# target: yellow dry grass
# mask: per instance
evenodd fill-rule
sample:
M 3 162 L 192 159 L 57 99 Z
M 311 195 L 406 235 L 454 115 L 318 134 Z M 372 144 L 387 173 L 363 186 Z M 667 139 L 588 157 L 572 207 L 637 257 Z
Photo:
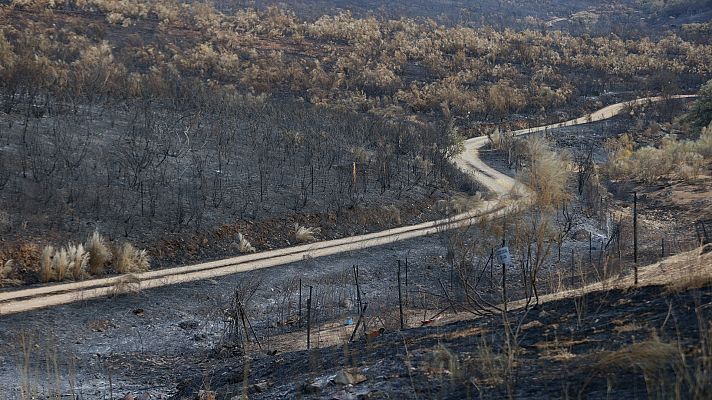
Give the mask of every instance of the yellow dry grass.
M 316 240 L 316 235 L 320 233 L 320 228 L 308 227 L 298 225 L 300 224 L 295 224 L 294 229 L 294 233 L 296 241 L 300 243 L 308 242 Z
M 87 240 L 84 247 L 90 255 L 88 262 L 88 267 L 90 275 L 103 275 L 106 267 L 111 262 L 113 255 L 103 236 L 98 231 L 94 231 L 92 235 Z
M 633 370 L 640 369 L 646 374 L 652 374 L 671 364 L 677 360 L 679 356 L 679 348 L 675 345 L 662 342 L 654 338 L 646 341 L 630 345 L 615 351 L 600 353 L 596 356 L 597 360 L 593 368 L 603 372 L 609 372 L 616 369 L 623 370 Z
M 15 264 L 13 260 L 8 260 L 6 261 L 0 260 L 0 287 L 7 286 L 13 286 L 18 284 L 22 281 L 10 278 L 12 272 Z
M 143 272 L 148 271 L 150 266 L 149 262 L 149 258 L 146 250 L 139 250 L 129 243 L 124 243 L 116 252 L 116 258 L 114 262 L 114 267 L 117 273 L 124 274 Z

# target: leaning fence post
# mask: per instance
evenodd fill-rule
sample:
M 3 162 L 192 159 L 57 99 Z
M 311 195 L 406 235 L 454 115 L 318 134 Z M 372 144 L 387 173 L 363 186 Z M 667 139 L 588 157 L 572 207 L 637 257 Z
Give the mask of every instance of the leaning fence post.
M 359 281 L 358 279 L 359 273 L 359 266 L 354 264 L 353 269 L 354 277 L 356 286 L 357 296 L 357 300 L 358 308 L 361 309 L 362 305 L 362 301 L 361 297 Z

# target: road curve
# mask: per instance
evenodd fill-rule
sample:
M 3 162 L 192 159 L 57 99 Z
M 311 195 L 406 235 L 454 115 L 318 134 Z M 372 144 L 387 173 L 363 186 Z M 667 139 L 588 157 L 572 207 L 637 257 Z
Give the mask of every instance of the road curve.
M 474 210 L 449 218 L 362 235 L 285 248 L 193 265 L 153 271 L 128 276 L 119 276 L 0 292 L 0 315 L 12 314 L 111 295 L 125 285 L 139 289 L 146 289 L 189 282 L 282 265 L 302 260 L 368 248 L 428 235 L 469 224 L 472 220 L 483 216 L 496 217 L 507 213 L 517 207 L 517 202 L 484 201 Z M 513 194 L 526 195 L 526 190 L 513 179 L 495 170 L 478 158 L 478 151 L 489 142 L 487 137 L 477 137 L 465 141 L 465 151 L 453 160 L 458 167 L 469 174 L 476 181 L 503 199 Z M 583 117 L 555 124 L 520 130 L 512 133 L 517 136 L 559 127 L 578 125 L 607 119 L 619 114 L 630 105 L 659 101 L 663 97 L 650 97 L 611 105 Z M 677 99 L 695 97 L 694 95 L 672 96 Z
M 512 193 L 524 197 L 527 193 L 526 189 L 514 179 L 490 167 L 479 158 L 479 150 L 490 142 L 487 136 L 480 136 L 465 141 L 465 150 L 452 161 L 463 171 L 467 172 L 472 178 L 491 191 L 496 193 L 500 196 L 506 196 Z M 630 101 L 613 104 L 585 116 L 563 122 L 519 130 L 512 132 L 513 136 L 519 136 L 555 128 L 579 125 L 609 119 L 625 111 L 627 107 L 664 100 L 663 96 L 656 96 L 637 99 Z M 696 98 L 696 95 L 677 95 L 670 98 L 675 99 Z

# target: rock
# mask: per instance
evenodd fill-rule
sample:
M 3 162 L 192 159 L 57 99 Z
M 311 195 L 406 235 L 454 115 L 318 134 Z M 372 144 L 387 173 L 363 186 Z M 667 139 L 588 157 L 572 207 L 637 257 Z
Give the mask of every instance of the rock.
M 217 399 L 216 394 L 216 392 L 207 390 L 200 390 L 198 393 L 198 400 L 215 400 Z
M 302 388 L 302 392 L 305 394 L 319 394 L 321 391 L 322 387 L 314 381 L 308 380 L 303 384 Z
M 376 338 L 380 336 L 385 332 L 385 328 L 382 327 L 377 330 L 369 332 L 366 334 L 367 338 L 372 339 Z
M 270 386 L 269 382 L 264 381 L 251 385 L 249 388 L 250 392 L 257 393 L 262 393 L 268 390 Z
M 354 369 L 348 370 L 340 370 L 336 375 L 333 380 L 336 384 L 345 385 L 355 385 L 363 382 L 367 380 L 366 376 Z
M 575 231 L 572 235 L 573 238 L 578 241 L 587 241 L 589 238 L 590 233 L 586 230 L 584 229 L 580 229 Z
M 371 391 L 367 393 L 361 393 L 357 395 L 357 399 L 360 400 L 375 400 L 386 399 L 390 398 L 385 392 L 379 391 Z
M 189 320 L 185 321 L 181 321 L 178 325 L 181 329 L 187 330 L 191 330 L 196 329 L 199 327 L 199 322 L 194 320 Z
M 355 400 L 357 397 L 355 395 L 345 391 L 346 390 L 341 390 L 333 395 L 330 400 Z

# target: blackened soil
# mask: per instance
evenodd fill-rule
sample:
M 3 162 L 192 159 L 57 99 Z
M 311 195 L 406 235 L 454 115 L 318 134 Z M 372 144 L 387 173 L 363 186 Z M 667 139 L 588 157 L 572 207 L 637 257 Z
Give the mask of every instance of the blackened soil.
M 652 390 L 666 398 L 675 382 L 681 382 L 682 397 L 687 398 L 689 385 L 683 382 L 680 353 L 685 355 L 686 371 L 691 371 L 699 360 L 700 326 L 708 325 L 711 317 L 712 286 L 671 295 L 659 287 L 592 293 L 580 297 L 547 303 L 536 310 L 511 312 L 507 317 L 514 329 L 520 322 L 511 369 L 506 368 L 503 320 L 498 315 L 437 327 L 427 327 L 387 333 L 367 342 L 362 340 L 350 345 L 257 357 L 234 356 L 205 360 L 211 371 L 209 379 L 200 374 L 180 378 L 178 399 L 194 399 L 207 381 L 219 399 L 228 399 L 246 392 L 253 399 L 294 398 L 504 398 L 510 394 L 515 398 L 647 398 Z M 649 340 L 679 346 L 679 353 L 656 359 L 654 370 L 647 369 L 647 384 L 640 359 L 631 359 L 614 365 L 601 363 L 603 356 L 631 345 Z M 334 375 L 345 368 L 351 368 L 367 378 L 363 383 L 345 386 L 330 382 Z M 701 372 L 703 379 L 712 378 L 707 370 Z

